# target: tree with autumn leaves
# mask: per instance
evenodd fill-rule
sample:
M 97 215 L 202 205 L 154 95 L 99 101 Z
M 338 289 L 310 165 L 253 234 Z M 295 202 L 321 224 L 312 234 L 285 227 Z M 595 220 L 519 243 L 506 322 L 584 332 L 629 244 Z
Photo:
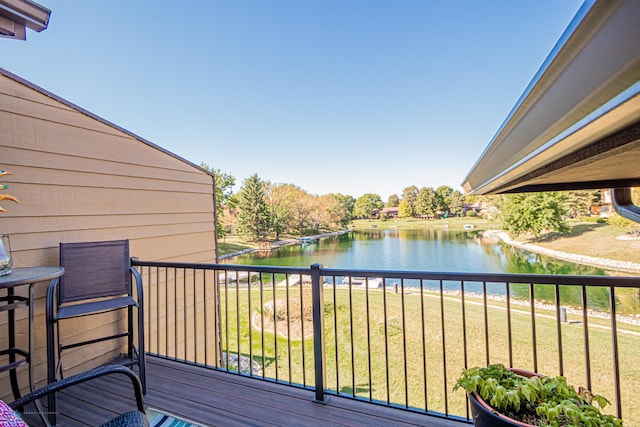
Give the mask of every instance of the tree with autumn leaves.
M 236 203 L 235 195 L 233 193 L 233 188 L 235 184 L 235 177 L 228 173 L 215 168 L 203 162 L 199 166 L 213 174 L 214 178 L 216 194 L 215 193 L 216 216 L 216 228 L 218 237 L 223 237 L 226 233 L 224 222 L 224 218 L 225 212 L 234 208 Z
M 424 187 L 419 189 L 415 186 L 406 187 L 403 191 L 402 198 L 399 203 L 399 216 L 404 218 L 417 217 L 421 217 L 454 216 L 458 216 L 462 215 L 464 203 L 464 195 L 459 191 L 447 186 L 443 185 L 435 189 L 432 187 Z
M 250 240 L 279 240 L 284 234 L 299 236 L 321 233 L 345 228 L 353 218 L 371 218 L 386 205 L 376 193 L 367 193 L 356 199 L 351 196 L 335 193 L 320 196 L 311 194 L 293 184 L 274 183 L 261 180 L 256 173 L 245 180 L 239 193 L 234 195 L 231 191 L 235 179 L 231 175 L 206 167 L 216 175 L 216 201 L 224 206 L 235 206 L 238 233 Z M 537 193 L 490 197 L 483 201 L 502 211 L 503 227 L 514 234 L 530 233 L 537 237 L 547 231 L 563 232 L 568 230 L 565 217 L 579 214 L 588 214 L 591 206 L 600 202 L 599 192 L 561 192 L 555 193 Z M 400 217 L 418 217 L 459 216 L 463 214 L 465 196 L 458 190 L 443 185 L 436 188 L 409 186 L 404 189 L 401 198 L 394 194 L 388 198 L 387 206 L 398 207 Z M 217 206 L 219 217 L 222 208 Z M 475 200 L 469 196 L 469 201 Z
M 345 228 L 352 218 L 355 201 L 353 197 L 334 193 L 320 196 L 310 194 L 299 187 L 292 184 L 278 184 L 264 181 L 255 174 L 245 180 L 239 192 L 236 196 L 237 226 L 238 233 L 253 241 L 272 239 L 278 241 L 283 234 L 303 236 L 309 234 L 317 234 L 327 231 L 332 231 Z

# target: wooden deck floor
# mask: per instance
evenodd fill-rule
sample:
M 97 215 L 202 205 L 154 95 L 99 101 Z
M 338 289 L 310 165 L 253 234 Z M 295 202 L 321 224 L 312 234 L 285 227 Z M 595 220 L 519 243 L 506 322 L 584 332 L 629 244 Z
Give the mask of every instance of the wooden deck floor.
M 332 396 L 327 405 L 312 402 L 314 394 L 310 391 L 164 360 L 148 356 L 147 363 L 147 394 L 144 399 L 148 407 L 154 408 L 186 418 L 206 426 L 420 426 L 439 427 L 465 427 L 466 423 L 442 419 L 339 397 Z M 124 378 L 119 375 L 75 387 L 68 393 L 58 395 L 58 411 L 63 414 L 59 425 L 71 426 L 97 425 L 115 417 L 117 413 L 135 409 L 131 389 Z

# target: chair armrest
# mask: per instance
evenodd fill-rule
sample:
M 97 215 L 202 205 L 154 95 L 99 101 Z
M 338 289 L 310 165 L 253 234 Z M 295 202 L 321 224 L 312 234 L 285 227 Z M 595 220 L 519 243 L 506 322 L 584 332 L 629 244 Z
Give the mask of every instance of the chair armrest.
M 39 389 L 20 398 L 9 404 L 12 409 L 18 409 L 22 408 L 27 404 L 50 394 L 81 383 L 103 376 L 113 374 L 122 374 L 128 376 L 132 383 L 135 394 L 137 407 L 140 412 L 144 412 L 144 403 L 142 393 L 142 386 L 139 379 L 135 373 L 125 366 L 117 365 L 105 365 L 90 370 L 58 381 L 53 382 Z
M 134 277 L 136 284 L 137 297 L 138 301 L 137 301 L 140 308 L 144 307 L 143 306 L 143 281 L 141 276 L 137 269 L 131 265 L 130 270 Z

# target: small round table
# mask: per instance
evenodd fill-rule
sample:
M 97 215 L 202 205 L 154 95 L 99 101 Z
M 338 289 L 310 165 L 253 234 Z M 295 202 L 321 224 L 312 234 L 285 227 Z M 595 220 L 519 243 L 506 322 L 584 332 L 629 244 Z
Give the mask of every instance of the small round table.
M 33 347 L 34 294 L 33 285 L 38 282 L 49 281 L 57 281 L 64 272 L 63 267 L 28 267 L 24 268 L 14 268 L 11 274 L 0 277 L 0 289 L 6 289 L 7 295 L 0 298 L 0 312 L 8 311 L 8 349 L 0 350 L 0 355 L 9 355 L 9 363 L 0 366 L 0 372 L 10 371 L 10 380 L 13 394 L 15 399 L 20 398 L 20 389 L 17 377 L 16 368 L 25 364 L 29 364 L 29 389 L 33 392 L 33 367 L 31 363 L 31 356 Z M 15 310 L 29 306 L 28 337 L 28 350 L 16 348 Z M 15 287 L 28 285 L 28 296 L 24 297 L 15 294 Z

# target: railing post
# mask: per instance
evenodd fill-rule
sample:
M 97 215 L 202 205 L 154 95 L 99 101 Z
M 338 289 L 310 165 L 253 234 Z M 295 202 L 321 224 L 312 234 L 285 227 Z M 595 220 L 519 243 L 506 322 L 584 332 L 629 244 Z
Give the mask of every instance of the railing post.
M 326 362 L 324 332 L 324 302 L 323 287 L 320 278 L 320 264 L 313 264 L 311 267 L 312 293 L 313 315 L 314 351 L 315 383 L 315 393 L 314 402 L 319 403 L 326 404 L 329 399 L 325 396 L 326 374 Z

